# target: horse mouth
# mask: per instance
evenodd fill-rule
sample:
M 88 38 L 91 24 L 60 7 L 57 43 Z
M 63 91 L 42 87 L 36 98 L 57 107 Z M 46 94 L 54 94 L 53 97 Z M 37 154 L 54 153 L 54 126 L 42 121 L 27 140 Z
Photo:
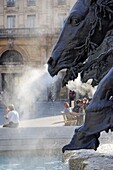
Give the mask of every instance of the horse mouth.
M 74 49 L 67 50 L 63 51 L 60 57 L 58 57 L 58 62 L 56 59 L 56 61 L 53 59 L 57 57 L 52 56 L 48 61 L 48 71 L 52 77 L 58 74 L 58 72 L 64 69 L 67 69 L 65 73 L 65 75 L 62 81 L 62 86 L 64 86 L 69 83 L 68 82 L 69 80 L 73 80 L 77 78 L 78 77 L 78 73 L 81 71 L 84 64 L 83 63 L 87 58 L 87 50 L 84 50 L 84 46 Z
M 60 67 L 57 67 L 53 68 L 48 62 L 48 70 L 49 74 L 53 77 L 58 74 L 59 71 L 67 68 L 67 65 L 64 65 Z
M 52 77 L 58 74 L 58 72 L 64 69 L 69 69 L 72 65 L 72 64 L 74 61 L 74 57 L 73 57 L 71 52 L 69 51 L 67 52 L 63 52 L 61 56 L 63 57 L 59 57 L 59 60 L 57 61 L 56 62 L 53 58 L 55 57 L 50 57 L 50 59 L 48 61 L 48 71 Z

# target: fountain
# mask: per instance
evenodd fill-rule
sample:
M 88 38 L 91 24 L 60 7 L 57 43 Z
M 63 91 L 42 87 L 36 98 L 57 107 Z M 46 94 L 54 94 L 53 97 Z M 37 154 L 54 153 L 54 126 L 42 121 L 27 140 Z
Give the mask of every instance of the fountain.
M 67 150 L 92 149 L 96 150 L 99 146 L 99 142 L 100 132 L 104 131 L 108 132 L 111 128 L 112 131 L 112 110 L 113 99 L 112 80 L 112 66 L 112 37 L 113 11 L 112 13 L 113 0 L 78 0 L 71 11 L 66 21 L 63 29 L 58 41 L 52 53 L 52 57 L 48 60 L 49 71 L 52 76 L 56 75 L 62 69 L 67 68 L 66 75 L 63 81 L 63 85 L 66 85 L 69 80 L 73 80 L 77 78 L 79 72 L 82 80 L 84 82 L 91 78 L 93 79 L 92 83 L 93 87 L 99 83 L 99 85 L 94 95 L 92 102 L 86 110 L 86 117 L 85 122 L 82 126 L 75 129 L 74 135 L 71 141 L 68 145 L 64 146 L 62 151 L 64 152 Z M 47 137 L 49 138 L 44 138 L 45 132 L 44 128 L 44 135 L 42 129 L 38 128 L 28 129 L 21 128 L 16 130 L 8 129 L 2 129 L 1 149 L 8 149 L 9 151 L 19 149 L 32 149 L 36 150 L 41 145 L 41 149 L 51 145 L 50 140 L 54 138 L 52 145 L 53 148 L 57 148 L 58 142 L 58 136 L 61 143 L 66 143 L 71 136 L 74 129 L 70 128 L 63 130 L 65 128 L 57 128 L 57 133 L 55 133 L 55 129 L 50 130 L 48 136 L 48 128 L 47 131 Z M 33 107 L 30 104 L 35 99 L 29 98 L 33 100 L 32 101 L 27 99 L 25 94 L 24 100 L 26 100 L 27 106 Z M 22 166 L 18 165 L 18 162 L 17 162 L 11 166 L 23 168 Z M 36 169 L 42 169 L 46 169 L 40 165 L 40 167 L 36 167 L 37 165 L 33 163 Z M 28 87 L 30 90 L 35 89 L 28 83 Z M 23 104 L 22 94 L 20 94 L 19 99 Z M 26 87 L 22 92 L 28 93 Z M 60 137 L 61 133 L 64 138 L 62 141 Z M 55 164 L 54 168 L 58 169 Z M 34 78 L 32 81 L 36 83 Z M 11 134 L 10 139 L 8 134 Z M 38 92 L 33 91 L 34 94 Z M 51 162 L 45 164 L 52 164 Z M 67 134 L 69 136 L 64 136 Z
M 0 169 L 4 170 L 8 169 L 12 169 L 16 170 L 20 169 L 21 170 L 27 170 L 25 169 L 32 170 L 30 169 L 37 170 L 50 170 L 48 169 L 57 170 L 67 170 L 68 168 L 68 163 L 62 164 L 62 159 L 59 153 L 59 156 L 57 152 L 56 153 L 54 152 L 46 152 L 40 151 L 40 153 L 36 151 L 32 151 L 16 152 L 10 152 L 12 151 L 8 152 L 0 153 Z M 32 158 L 31 160 L 31 156 L 32 154 Z
M 1 161 L 0 168 L 4 170 L 9 168 L 10 169 L 27 169 L 27 168 L 31 169 L 48 170 L 49 168 L 66 170 L 68 169 L 68 163 L 62 163 L 62 156 L 60 148 L 61 148 L 63 143 L 69 140 L 68 136 L 64 136 L 64 131 L 66 131 L 72 135 L 72 128 L 61 130 L 64 127 L 56 127 L 55 125 L 50 127 L 46 127 L 46 125 L 41 127 L 37 125 L 32 126 L 28 126 L 27 121 L 31 120 L 35 122 L 35 119 L 44 117 L 47 118 L 51 116 L 60 114 L 62 103 L 61 105 L 57 104 L 57 101 L 47 101 L 47 88 L 51 86 L 54 83 L 59 82 L 60 76 L 56 76 L 53 80 L 44 67 L 40 69 L 26 68 L 26 71 L 22 77 L 20 77 L 18 87 L 15 81 L 12 87 L 14 90 L 11 96 L 12 102 L 15 104 L 16 108 L 20 114 L 20 127 L 16 129 L 4 128 L 0 128 L 0 155 Z M 7 103 L 10 103 L 10 93 L 6 95 Z M 57 90 L 55 88 L 51 91 L 55 94 Z M 58 134 L 59 130 L 63 132 L 59 136 Z M 23 121 L 24 125 L 25 126 L 21 126 Z M 10 90 L 10 83 L 8 87 Z M 6 79 L 6 83 L 7 81 L 9 79 Z M 32 156 L 32 161 L 30 160 Z M 28 162 L 30 162 L 29 167 Z M 39 95 L 41 98 L 40 100 Z
M 4 88 L 3 96 L 2 97 L 2 101 L 6 104 L 4 105 L 9 105 L 9 103 L 13 103 L 20 114 L 22 119 L 28 118 L 32 117 L 37 114 L 37 118 L 39 114 L 41 115 L 41 113 L 39 113 L 35 113 L 39 111 L 37 110 L 36 109 L 36 103 L 42 102 L 54 101 L 58 100 L 61 87 L 61 76 L 59 75 L 54 77 L 54 79 L 53 80 L 49 74 L 48 74 L 46 66 L 43 66 L 43 67 L 36 69 L 29 67 L 25 67 L 24 69 L 24 73 L 19 76 L 17 80 L 17 78 L 10 75 L 5 76 L 6 88 Z M 51 91 L 51 97 L 49 100 L 49 94 Z

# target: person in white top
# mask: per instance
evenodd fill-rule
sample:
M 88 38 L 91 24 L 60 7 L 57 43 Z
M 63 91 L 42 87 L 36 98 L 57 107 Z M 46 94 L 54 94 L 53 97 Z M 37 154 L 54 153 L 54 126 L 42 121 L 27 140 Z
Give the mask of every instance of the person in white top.
M 4 127 L 8 127 L 15 128 L 19 126 L 19 114 L 18 113 L 15 109 L 14 105 L 12 104 L 8 106 L 6 110 L 6 113 L 5 118 L 9 120 L 8 121 L 9 123 L 2 126 Z

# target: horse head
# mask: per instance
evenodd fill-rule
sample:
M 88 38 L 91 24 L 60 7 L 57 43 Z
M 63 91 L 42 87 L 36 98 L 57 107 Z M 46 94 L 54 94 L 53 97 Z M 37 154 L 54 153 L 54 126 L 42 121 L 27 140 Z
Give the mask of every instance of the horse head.
M 109 30 L 111 30 L 113 26 L 113 0 L 78 0 L 73 7 L 70 12 L 65 21 L 64 26 L 56 44 L 52 51 L 50 59 L 48 61 L 48 70 L 51 76 L 57 75 L 59 71 L 63 69 L 67 69 L 66 74 L 63 81 L 63 85 L 64 85 L 70 80 L 74 80 L 79 75 L 77 74 L 82 72 L 83 71 L 89 60 L 90 56 L 94 54 L 97 50 L 104 40 L 105 37 Z M 82 77 L 83 79 L 83 75 L 82 73 Z

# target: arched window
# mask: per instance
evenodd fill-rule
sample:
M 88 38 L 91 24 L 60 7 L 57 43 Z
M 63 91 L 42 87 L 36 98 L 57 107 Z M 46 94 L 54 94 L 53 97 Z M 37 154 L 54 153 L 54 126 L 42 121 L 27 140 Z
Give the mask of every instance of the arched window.
M 23 63 L 23 59 L 22 55 L 18 52 L 14 50 L 6 50 L 8 51 L 4 52 L 0 58 L 0 65 L 22 65 Z

